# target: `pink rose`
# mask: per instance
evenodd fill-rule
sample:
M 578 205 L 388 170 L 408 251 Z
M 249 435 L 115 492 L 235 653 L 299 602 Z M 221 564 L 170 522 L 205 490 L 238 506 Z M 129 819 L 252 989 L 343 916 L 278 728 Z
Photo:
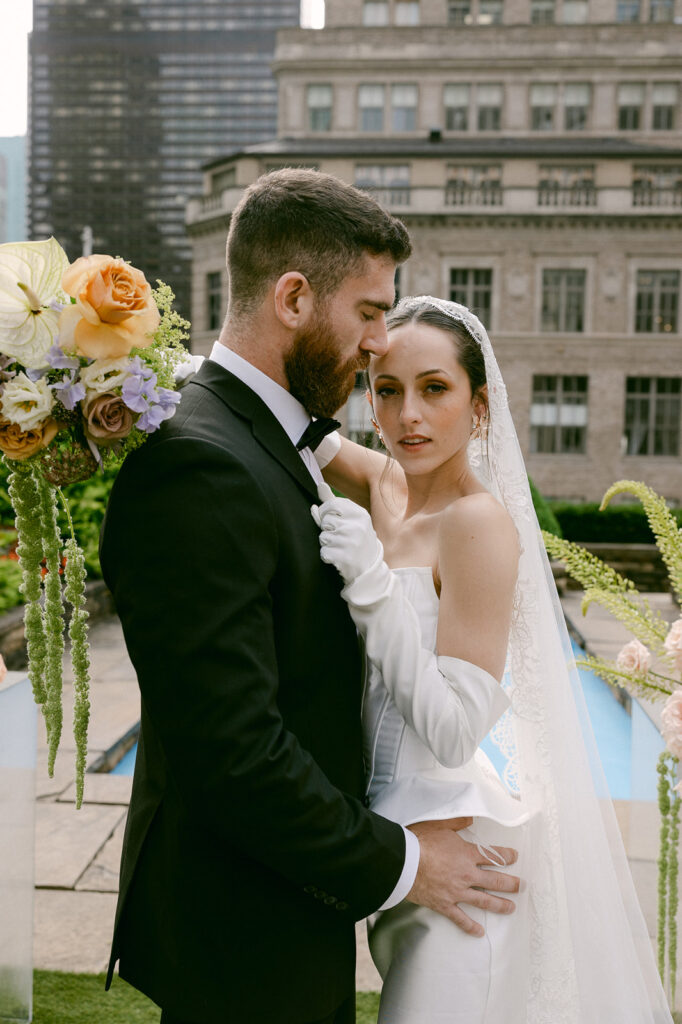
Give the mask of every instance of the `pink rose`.
M 130 432 L 134 423 L 135 415 L 125 404 L 121 396 L 111 393 L 95 394 L 85 400 L 82 404 L 83 413 L 85 417 L 84 432 L 88 438 L 100 446 L 107 446 L 127 436 Z
M 682 618 L 678 618 L 672 625 L 664 642 L 664 646 L 672 661 L 675 671 L 682 674 Z
M 644 674 L 648 671 L 651 661 L 651 655 L 647 647 L 638 640 L 634 639 L 621 649 L 617 657 L 616 662 L 617 666 L 625 671 L 640 674 Z
M 662 734 L 669 751 L 675 756 L 682 758 L 682 689 L 677 689 L 668 698 L 662 712 Z

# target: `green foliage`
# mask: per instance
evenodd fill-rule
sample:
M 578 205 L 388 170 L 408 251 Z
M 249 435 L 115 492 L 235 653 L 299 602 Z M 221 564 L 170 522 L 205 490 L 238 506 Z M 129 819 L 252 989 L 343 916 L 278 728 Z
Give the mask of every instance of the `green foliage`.
M 623 480 L 614 484 L 605 494 L 601 506 L 602 510 L 606 509 L 612 497 L 625 492 L 635 494 L 641 501 L 648 523 L 667 568 L 672 588 L 678 599 L 682 602 L 682 530 L 678 527 L 676 518 L 668 507 L 665 499 L 658 495 L 654 490 L 643 483 L 635 481 Z
M 80 481 L 62 489 L 64 496 L 68 502 L 75 535 L 84 555 L 86 569 L 90 579 L 102 577 L 98 551 L 100 530 L 111 489 L 120 467 L 120 463 L 106 468 L 84 481 Z M 66 515 L 62 513 L 59 521 L 63 538 L 69 535 L 69 527 Z
M 115 975 L 109 992 L 104 991 L 105 975 L 71 974 L 59 972 L 34 971 L 34 1009 L 33 1024 L 131 1024 L 159 1024 L 160 1009 L 142 994 Z M 379 994 L 374 992 L 361 992 L 356 995 L 357 1024 L 376 1024 L 379 1002 Z M 249 1024 L 245 1019 L 238 1024 Z
M 549 505 L 560 526 L 563 536 L 570 540 L 585 543 L 633 543 L 652 544 L 655 540 L 644 510 L 640 505 L 626 504 L 610 505 L 601 512 L 599 503 L 589 503 L 579 504 L 553 500 Z M 669 510 L 678 524 L 682 526 L 682 509 Z
M 22 577 L 22 571 L 19 562 L 7 559 L 0 561 L 0 615 L 22 603 L 21 585 Z
M 562 528 L 550 505 L 537 488 L 529 476 L 528 480 L 534 507 L 541 529 L 559 537 L 563 536 Z
M 659 778 L 658 787 L 658 801 L 661 818 L 660 847 L 658 866 L 658 926 L 657 939 L 659 972 L 663 986 L 670 991 L 670 1004 L 674 1005 L 677 958 L 678 858 L 680 811 L 681 799 L 676 791 L 678 758 L 667 751 L 660 754 L 657 770 Z M 668 982 L 666 987 L 666 973 Z

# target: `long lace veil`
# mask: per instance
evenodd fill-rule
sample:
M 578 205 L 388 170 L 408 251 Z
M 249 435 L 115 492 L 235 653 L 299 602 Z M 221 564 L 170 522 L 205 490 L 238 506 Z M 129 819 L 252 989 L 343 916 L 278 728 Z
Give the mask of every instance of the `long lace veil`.
M 509 408 L 506 389 L 485 328 L 466 307 L 426 295 L 402 301 L 404 311 L 429 303 L 466 328 L 478 343 L 484 354 L 489 400 L 487 458 L 481 458 L 481 441 L 472 441 L 469 453 L 475 473 L 510 513 L 518 531 L 521 549 L 505 684 L 512 706 L 498 727 L 496 740 L 508 758 L 506 781 L 533 814 L 534 831 L 528 879 L 531 920 L 529 1024 L 673 1024 L 657 971 L 651 941 L 639 906 L 591 728 L 568 634 L 532 501 L 524 462 Z

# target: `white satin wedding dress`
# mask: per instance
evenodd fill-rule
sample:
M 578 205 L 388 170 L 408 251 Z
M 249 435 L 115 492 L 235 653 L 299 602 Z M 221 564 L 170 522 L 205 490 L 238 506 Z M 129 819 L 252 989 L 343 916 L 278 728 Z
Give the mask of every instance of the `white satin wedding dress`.
M 496 915 L 466 907 L 469 915 L 484 924 L 485 938 L 470 937 L 442 915 L 407 902 L 373 916 L 369 923 L 370 952 L 384 981 L 379 1022 L 387 1024 L 525 1024 L 528 970 L 528 929 L 527 894 L 514 897 L 517 907 L 513 915 Z M 461 768 L 445 768 L 400 715 L 376 667 L 370 664 L 363 710 L 365 757 L 369 772 L 368 793 L 373 811 L 406 826 L 417 821 L 474 816 L 474 826 L 461 833 L 464 838 L 481 845 L 482 861 L 495 864 L 494 855 L 484 847 L 491 844 L 514 846 L 521 854 L 514 871 L 523 876 L 524 850 L 532 829 L 529 812 L 504 786 L 486 755 L 480 750 Z M 393 570 L 420 622 L 423 648 L 435 651 L 439 603 L 430 568 L 413 567 Z M 462 686 L 480 686 L 475 666 L 471 666 Z

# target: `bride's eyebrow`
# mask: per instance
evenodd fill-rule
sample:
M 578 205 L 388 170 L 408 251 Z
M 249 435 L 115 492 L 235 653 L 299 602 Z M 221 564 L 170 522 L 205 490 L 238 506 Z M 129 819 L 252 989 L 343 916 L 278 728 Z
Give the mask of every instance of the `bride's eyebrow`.
M 395 381 L 399 381 L 398 377 L 384 373 L 378 375 L 374 378 L 375 382 L 381 379 Z
M 428 376 L 438 374 L 449 375 L 445 370 L 438 368 L 434 368 L 417 374 L 415 379 L 419 379 Z

